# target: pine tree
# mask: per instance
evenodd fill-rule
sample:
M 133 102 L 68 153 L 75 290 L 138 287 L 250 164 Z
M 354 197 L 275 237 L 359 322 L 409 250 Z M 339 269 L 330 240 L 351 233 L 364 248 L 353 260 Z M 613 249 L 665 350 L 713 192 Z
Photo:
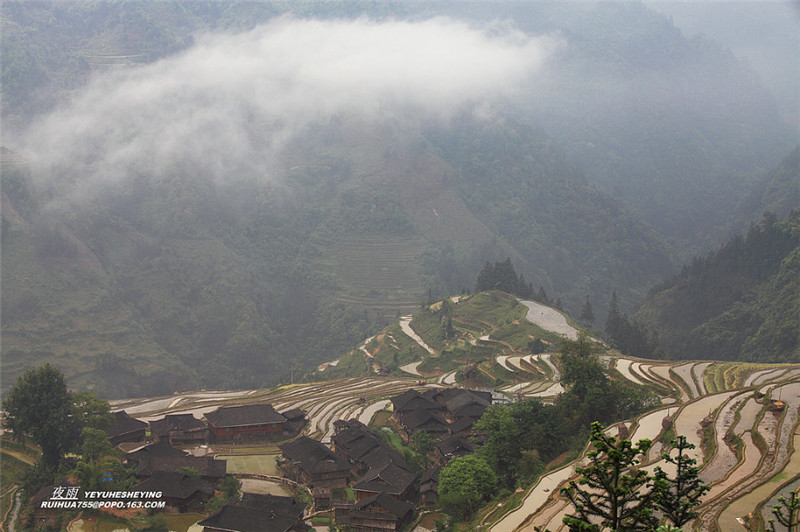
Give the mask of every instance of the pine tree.
M 594 321 L 595 318 L 590 300 L 590 296 L 586 294 L 585 299 L 583 307 L 581 311 L 580 318 L 582 321 L 591 325 Z
M 578 482 L 572 481 L 562 491 L 575 507 L 575 514 L 564 517 L 563 521 L 571 531 L 598 532 L 603 529 L 615 531 L 645 531 L 654 528 L 653 506 L 654 494 L 650 487 L 650 479 L 645 470 L 636 467 L 652 445 L 648 439 L 642 439 L 635 446 L 628 440 L 619 440 L 604 433 L 602 425 L 596 422 L 592 424 L 590 441 L 594 449 L 587 454 L 592 464 L 588 467 L 575 469 L 581 476 Z
M 800 488 L 791 491 L 789 500 L 782 496 L 778 500 L 780 504 L 773 507 L 772 513 L 781 525 L 786 527 L 787 532 L 797 532 L 800 528 L 800 498 L 798 493 Z M 769 523 L 771 532 L 776 532 L 775 525 L 775 519 L 770 519 Z
M 658 466 L 654 471 L 654 485 L 655 497 L 658 508 L 674 527 L 681 527 L 696 517 L 694 509 L 701 501 L 703 494 L 710 490 L 698 476 L 699 470 L 696 466 L 696 460 L 688 456 L 687 452 L 696 447 L 683 436 L 679 436 L 672 442 L 673 450 L 677 450 L 677 455 L 674 459 L 669 451 L 662 453 L 662 458 L 671 464 L 676 465 L 676 473 L 674 478 L 669 478 L 665 472 Z
M 620 337 L 621 321 L 622 323 L 621 316 L 619 311 L 616 292 L 613 292 L 605 325 L 605 330 L 608 338 L 613 344 Z

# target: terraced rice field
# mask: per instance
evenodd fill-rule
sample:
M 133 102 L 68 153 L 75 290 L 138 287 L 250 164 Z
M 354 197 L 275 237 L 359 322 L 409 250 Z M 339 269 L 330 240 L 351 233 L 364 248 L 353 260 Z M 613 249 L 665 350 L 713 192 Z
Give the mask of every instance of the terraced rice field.
M 529 321 L 535 324 L 545 330 L 555 332 L 571 340 L 578 340 L 579 330 L 569 324 L 565 316 L 556 310 L 545 305 L 532 301 L 520 301 L 529 309 L 525 317 Z
M 644 438 L 656 440 L 662 432 L 662 420 L 666 417 L 673 418 L 674 433 L 683 435 L 698 447 L 691 453 L 701 467 L 700 475 L 712 488 L 698 508 L 700 518 L 683 529 L 699 531 L 733 531 L 743 529 L 738 521 L 761 505 L 763 515 L 767 518 L 780 490 L 786 491 L 800 483 L 796 480 L 800 472 L 800 453 L 793 452 L 800 443 L 798 419 L 800 415 L 800 368 L 772 368 L 755 372 L 746 379 L 739 379 L 742 388 L 705 395 L 704 374 L 711 366 L 710 362 L 681 363 L 676 367 L 619 359 L 615 365 L 625 378 L 638 383 L 656 382 L 683 389 L 684 404 L 660 408 L 640 417 L 629 439 L 635 441 Z M 553 532 L 564 529 L 560 520 L 572 509 L 567 501 L 558 496 L 558 487 L 574 476 L 575 462 L 547 475 L 531 488 L 519 507 L 510 511 L 491 526 L 492 531 L 533 531 L 535 527 L 545 527 Z M 701 421 L 705 418 L 712 424 L 716 451 L 703 463 L 704 456 Z M 661 457 L 661 444 L 652 447 L 644 465 L 650 472 L 657 465 L 670 472 L 668 465 Z M 729 432 L 740 439 L 739 447 L 729 446 L 724 439 Z M 776 408 L 771 401 L 779 399 L 785 403 L 785 409 Z M 756 438 L 763 443 L 764 453 L 756 443 Z M 515 386 L 521 390 L 524 383 Z
M 423 239 L 398 237 L 381 239 L 365 237 L 360 239 L 351 239 L 325 243 L 314 265 L 322 272 L 340 284 L 343 288 L 337 298 L 344 302 L 360 304 L 377 311 L 394 314 L 398 311 L 410 311 L 418 307 L 419 301 L 424 292 L 417 272 L 420 259 L 426 245 Z

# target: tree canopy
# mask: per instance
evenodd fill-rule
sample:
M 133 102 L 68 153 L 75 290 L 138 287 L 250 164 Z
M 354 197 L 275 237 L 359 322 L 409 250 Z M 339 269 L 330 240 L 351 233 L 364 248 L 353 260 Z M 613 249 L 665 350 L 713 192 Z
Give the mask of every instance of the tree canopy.
M 74 394 L 68 391 L 63 373 L 48 364 L 29 370 L 19 377 L 16 384 L 3 402 L 3 408 L 5 412 L 4 427 L 11 430 L 17 439 L 30 438 L 42 449 L 42 462 L 48 468 L 55 468 L 64 454 L 73 449 L 80 442 L 82 428 L 87 427 L 97 431 L 109 425 L 108 403 L 97 398 L 89 392 Z
M 465 518 L 477 509 L 494 491 L 497 481 L 494 471 L 484 459 L 474 454 L 453 459 L 440 473 L 438 486 L 441 503 L 446 512 L 459 518 Z

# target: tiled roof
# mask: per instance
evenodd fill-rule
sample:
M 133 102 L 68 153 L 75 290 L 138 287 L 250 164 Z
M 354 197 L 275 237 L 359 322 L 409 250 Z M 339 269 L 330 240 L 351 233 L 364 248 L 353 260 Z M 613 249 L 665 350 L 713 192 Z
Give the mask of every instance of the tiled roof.
M 473 443 L 460 436 L 452 436 L 437 443 L 436 446 L 443 455 L 458 453 L 474 453 L 475 447 Z
M 353 490 L 376 493 L 385 492 L 391 495 L 402 495 L 412 484 L 416 478 L 415 474 L 392 463 L 390 463 L 380 468 L 369 471 L 353 485 Z
M 466 432 L 472 429 L 474 423 L 474 419 L 470 417 L 460 417 L 455 420 L 450 424 L 449 428 L 452 433 L 459 433 Z
M 262 508 L 254 508 L 242 506 L 225 505 L 220 511 L 206 519 L 199 522 L 198 525 L 219 530 L 234 532 L 285 532 L 307 530 L 311 529 L 296 518 L 282 515 Z
M 305 418 L 305 412 L 299 408 L 295 408 L 281 413 L 287 420 L 299 420 Z
M 176 472 L 156 471 L 150 478 L 137 485 L 137 490 L 142 491 L 161 491 L 164 498 L 185 499 L 189 499 L 198 492 L 210 497 L 213 494 L 214 488 L 212 484 L 202 479 L 181 473 Z
M 168 445 L 164 447 L 157 447 L 157 452 L 148 453 L 143 450 L 137 451 L 138 455 L 134 461 L 138 461 L 136 475 L 140 477 L 151 475 L 158 471 L 176 472 L 185 467 L 197 470 L 202 477 L 215 478 L 222 478 L 227 472 L 227 461 L 214 459 L 213 457 L 196 457 L 176 450 L 178 454 L 166 452 L 166 447 L 172 448 Z M 156 447 L 155 443 L 145 449 Z
M 196 418 L 191 414 L 170 414 L 159 420 L 150 421 L 150 425 L 151 433 L 155 435 L 162 436 L 168 435 L 172 431 L 188 431 L 201 429 L 205 428 L 205 424 L 200 420 Z
M 391 399 L 394 411 L 398 413 L 406 412 L 410 410 L 424 409 L 431 410 L 443 410 L 442 406 L 432 399 L 412 389 L 392 398 Z
M 446 431 L 448 425 L 445 419 L 435 412 L 422 409 L 411 411 L 401 415 L 400 420 L 404 426 L 411 430 L 423 429 L 429 431 Z
M 253 508 L 257 508 L 296 518 L 302 517 L 306 506 L 298 502 L 295 498 L 268 494 L 262 494 L 250 493 L 244 492 L 238 505 Z
M 127 454 L 126 459 L 130 461 L 137 462 L 155 457 L 163 458 L 172 457 L 182 457 L 187 456 L 187 453 L 173 447 L 168 443 L 164 441 L 160 441 L 155 443 L 144 446 Z
M 244 427 L 248 426 L 272 424 L 286 422 L 286 418 L 275 410 L 271 404 L 254 404 L 252 405 L 246 405 L 230 407 L 221 407 L 214 411 L 205 414 L 205 417 L 212 426 L 217 428 L 224 427 Z
M 395 518 L 400 519 L 406 516 L 413 507 L 413 503 L 398 500 L 385 493 L 380 493 L 373 496 L 367 497 L 356 503 L 354 507 L 356 511 L 365 509 L 371 506 L 376 506 L 384 510 Z M 373 517 L 377 512 L 370 512 Z M 370 517 L 368 515 L 364 517 Z
M 113 413 L 115 417 L 114 423 L 107 431 L 108 436 L 111 438 L 118 437 L 140 431 L 144 431 L 147 427 L 147 423 L 143 421 L 130 417 L 124 410 Z
M 317 473 L 337 471 L 346 471 L 350 469 L 350 464 L 344 459 L 340 457 L 323 444 L 306 436 L 302 436 L 296 440 L 278 446 L 288 459 L 299 463 L 301 468 L 308 473 Z

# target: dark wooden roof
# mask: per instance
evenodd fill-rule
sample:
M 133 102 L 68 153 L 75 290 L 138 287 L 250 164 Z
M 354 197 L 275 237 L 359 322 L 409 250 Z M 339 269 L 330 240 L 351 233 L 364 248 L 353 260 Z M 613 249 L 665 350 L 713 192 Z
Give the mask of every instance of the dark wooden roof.
M 449 426 L 450 431 L 455 434 L 459 433 L 463 433 L 471 430 L 475 422 L 473 418 L 467 416 L 455 419 Z
M 281 413 L 287 420 L 292 421 L 297 421 L 301 420 L 305 418 L 305 413 L 302 409 L 296 408 Z
M 475 446 L 473 443 L 460 436 L 452 436 L 441 441 L 436 444 L 437 449 L 444 455 L 453 454 L 466 454 L 474 452 Z
M 238 505 L 247 507 L 260 509 L 292 517 L 298 518 L 302 517 L 306 506 L 298 502 L 295 498 L 268 494 L 258 494 L 244 492 Z
M 216 428 L 225 427 L 242 427 L 263 425 L 281 423 L 286 422 L 286 418 L 277 412 L 271 404 L 255 404 L 251 405 L 247 405 L 228 407 L 221 407 L 214 411 L 204 415 L 211 426 Z
M 214 491 L 214 486 L 210 483 L 202 479 L 181 473 L 176 472 L 156 471 L 150 478 L 142 482 L 137 485 L 137 490 L 142 491 L 161 491 L 164 498 L 169 498 L 186 500 L 199 493 L 210 497 Z
M 424 395 L 413 389 L 410 389 L 402 394 L 391 398 L 394 412 L 401 413 L 419 409 L 436 410 L 443 410 L 442 406 L 434 400 Z
M 380 468 L 370 470 L 352 486 L 354 490 L 375 493 L 385 492 L 391 495 L 401 496 L 411 486 L 416 478 L 415 474 L 392 463 L 390 463 Z
M 365 498 L 355 504 L 354 509 L 357 512 L 372 507 L 376 507 L 385 511 L 383 512 L 394 519 L 401 520 L 410 512 L 413 507 L 412 503 L 398 500 L 385 493 L 381 493 Z M 370 513 L 359 514 L 363 517 L 372 518 L 376 518 L 380 512 L 368 512 Z
M 400 416 L 400 420 L 403 425 L 410 430 L 419 430 L 435 432 L 439 432 L 446 431 L 448 427 L 446 420 L 442 416 L 435 412 L 429 410 L 419 409 L 404 413 Z
M 136 475 L 140 477 L 149 476 L 158 471 L 174 472 L 186 467 L 197 470 L 202 477 L 217 479 L 222 478 L 227 472 L 227 462 L 223 460 L 217 460 L 211 457 L 196 457 L 174 448 L 167 443 L 162 441 L 145 447 L 127 455 L 128 460 L 133 461 L 137 463 Z
M 149 424 L 145 422 L 134 418 L 130 416 L 123 410 L 114 413 L 115 418 L 114 423 L 107 431 L 109 438 L 117 438 L 140 431 L 144 432 Z
M 174 431 L 188 431 L 204 429 L 205 425 L 202 420 L 196 418 L 191 414 L 170 414 L 159 420 L 150 421 L 150 425 L 151 433 L 158 436 L 165 436 Z
M 188 453 L 175 448 L 165 441 L 161 441 L 144 446 L 136 450 L 126 454 L 126 459 L 137 463 L 146 459 L 148 460 L 154 457 L 164 458 L 173 457 L 183 457 L 188 455 Z
M 352 420 L 347 422 L 341 421 L 340 426 L 340 431 L 332 437 L 336 452 L 345 456 L 350 460 L 361 463 L 368 469 L 380 467 L 392 462 L 399 466 L 411 470 L 404 458 L 395 450 L 378 437 L 373 431 L 357 420 Z
M 469 390 L 457 390 L 461 393 L 452 393 L 444 395 L 444 401 L 448 412 L 455 416 L 469 415 L 473 415 L 472 413 L 468 414 L 461 412 L 466 409 L 471 409 L 470 412 L 479 410 L 478 418 L 486 410 L 491 403 L 491 394 L 487 398 L 485 393 L 474 392 Z
M 350 465 L 348 461 L 338 456 L 326 446 L 320 442 L 304 436 L 296 440 L 280 445 L 279 447 L 286 458 L 294 462 L 298 462 L 300 467 L 308 473 L 318 473 L 338 471 L 349 471 Z
M 310 530 L 308 526 L 296 518 L 283 515 L 261 508 L 257 508 L 235 505 L 225 505 L 220 511 L 197 524 L 210 529 L 234 532 L 286 532 Z

